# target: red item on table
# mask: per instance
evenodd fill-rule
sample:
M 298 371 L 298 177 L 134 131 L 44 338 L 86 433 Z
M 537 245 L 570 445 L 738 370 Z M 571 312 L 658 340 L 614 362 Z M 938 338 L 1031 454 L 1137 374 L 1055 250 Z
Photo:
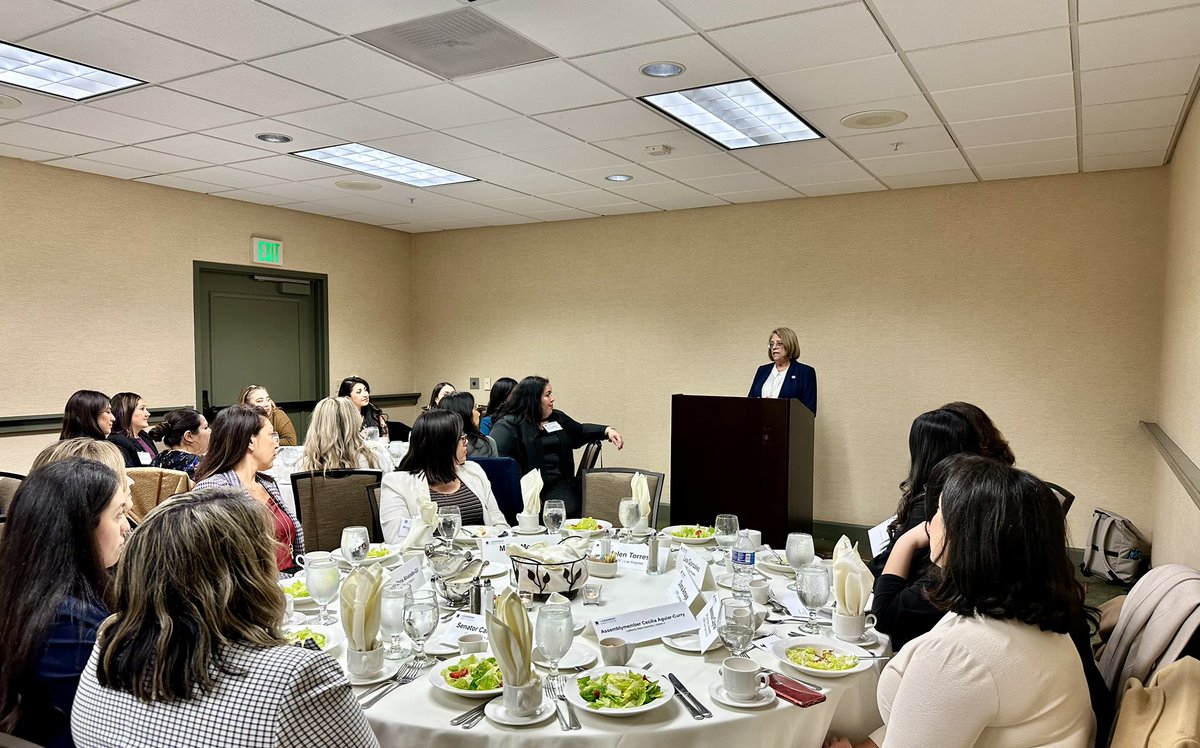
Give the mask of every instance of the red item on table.
M 771 674 L 769 684 L 779 697 L 784 700 L 801 707 L 807 707 L 824 702 L 827 698 L 824 694 L 788 678 L 783 677 L 777 674 Z

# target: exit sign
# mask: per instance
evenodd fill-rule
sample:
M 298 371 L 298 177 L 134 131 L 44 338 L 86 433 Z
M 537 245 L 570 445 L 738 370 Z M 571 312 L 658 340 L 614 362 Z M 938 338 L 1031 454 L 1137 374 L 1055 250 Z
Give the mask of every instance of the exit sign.
M 283 249 L 281 241 L 255 237 L 251 238 L 251 261 L 258 264 L 283 265 Z

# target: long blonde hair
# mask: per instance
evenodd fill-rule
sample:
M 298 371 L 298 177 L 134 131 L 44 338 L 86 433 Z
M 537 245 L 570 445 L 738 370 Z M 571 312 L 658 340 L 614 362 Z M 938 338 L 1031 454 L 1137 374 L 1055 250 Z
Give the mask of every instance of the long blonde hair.
M 34 460 L 30 471 L 46 465 L 75 457 L 79 457 L 94 460 L 110 468 L 117 474 L 119 486 L 124 487 L 129 485 L 124 459 L 119 449 L 110 442 L 97 440 L 90 437 L 75 437 L 53 443 L 41 451 Z
M 213 691 L 222 674 L 241 674 L 225 661 L 227 645 L 236 642 L 268 647 L 286 644 L 279 627 L 286 603 L 276 579 L 275 544 L 266 508 L 237 488 L 217 487 L 176 495 L 151 511 L 127 541 L 114 581 L 115 611 L 99 635 L 97 679 L 102 686 L 128 692 L 143 701 L 185 701 Z
M 365 443 L 360 432 L 362 419 L 358 409 L 348 397 L 327 397 L 316 404 L 306 436 L 303 456 L 298 466 L 299 471 L 327 471 L 331 469 L 356 469 L 360 467 L 360 458 L 364 458 L 371 469 L 384 470 L 378 457 Z

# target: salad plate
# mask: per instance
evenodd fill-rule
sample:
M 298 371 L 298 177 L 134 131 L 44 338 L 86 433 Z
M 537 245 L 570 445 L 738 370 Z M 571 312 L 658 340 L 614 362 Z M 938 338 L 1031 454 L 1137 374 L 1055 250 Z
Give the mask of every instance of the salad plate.
M 627 666 L 605 666 L 586 671 L 564 683 L 564 690 L 568 702 L 589 714 L 597 714 L 616 717 L 627 717 L 658 709 L 671 701 L 676 691 L 667 678 L 654 673 L 633 669 Z M 612 706 L 598 706 L 581 696 L 581 685 L 588 689 L 593 683 L 598 686 L 611 685 L 620 690 L 621 695 L 611 697 Z M 653 699 L 642 703 L 637 702 L 647 694 L 647 689 L 653 689 Z M 633 684 L 632 679 L 640 679 L 642 684 Z
M 381 671 L 371 676 L 357 676 L 347 671 L 347 676 L 349 681 L 352 686 L 364 686 L 382 682 L 396 675 L 403 663 L 399 661 L 385 660 Z
M 295 643 L 299 634 L 310 633 L 315 635 L 314 640 L 324 653 L 335 654 L 346 640 L 345 633 L 340 625 L 328 625 L 311 624 L 300 626 L 283 626 L 284 637 L 291 643 Z
M 502 699 L 495 699 L 485 704 L 484 713 L 487 718 L 497 724 L 507 726 L 524 726 L 537 724 L 551 717 L 555 712 L 555 702 L 546 697 L 536 712 L 528 717 L 518 717 L 510 715 L 504 705 Z
M 831 638 L 812 636 L 807 637 L 789 638 L 774 643 L 771 647 L 771 653 L 785 665 L 804 674 L 827 678 L 842 677 L 871 668 L 874 659 L 856 659 L 860 657 L 872 657 L 871 651 Z M 808 663 L 794 661 L 791 656 L 802 656 L 806 651 L 808 655 Z
M 479 539 L 487 539 L 505 537 L 509 536 L 509 531 L 502 528 L 499 529 L 488 525 L 467 525 L 462 527 L 460 533 L 455 539 L 455 544 L 468 547 L 474 547 Z
M 560 659 L 558 664 L 560 669 L 572 669 L 586 667 L 596 662 L 598 654 L 594 648 L 581 641 L 575 641 L 565 656 Z M 533 662 L 540 667 L 549 668 L 551 664 L 545 658 L 539 649 L 535 647 L 533 653 Z
M 372 543 L 366 559 L 362 562 L 364 566 L 376 564 L 383 564 L 387 565 L 392 564 L 398 561 L 400 556 L 399 551 L 384 544 L 380 543 Z M 331 557 L 335 559 L 339 565 L 348 567 L 351 564 L 344 558 L 340 548 L 336 548 L 330 553 Z
M 309 595 L 302 572 L 291 578 L 278 580 L 279 585 L 284 592 L 292 595 L 294 609 L 300 611 L 315 611 L 319 609 L 319 604 Z
M 569 519 L 563 522 L 562 529 L 572 536 L 589 538 L 598 536 L 610 530 L 613 526 L 611 522 L 590 518 L 583 518 L 581 519 Z M 581 528 L 576 526 L 581 524 L 585 526 Z M 594 523 L 595 527 L 590 524 Z M 587 522 L 591 519 L 591 523 Z
M 503 689 L 500 683 L 500 671 L 493 656 L 487 651 L 457 658 L 452 658 L 436 665 L 430 671 L 428 679 L 433 686 L 448 693 L 468 698 L 485 698 L 500 695 Z M 459 676 L 472 679 L 481 678 L 487 683 L 494 679 L 496 686 L 489 688 L 466 689 L 453 687 L 447 680 L 450 675 L 465 672 L 467 676 Z
M 700 545 L 715 540 L 715 528 L 702 525 L 673 525 L 663 529 L 661 533 L 671 540 L 691 545 Z

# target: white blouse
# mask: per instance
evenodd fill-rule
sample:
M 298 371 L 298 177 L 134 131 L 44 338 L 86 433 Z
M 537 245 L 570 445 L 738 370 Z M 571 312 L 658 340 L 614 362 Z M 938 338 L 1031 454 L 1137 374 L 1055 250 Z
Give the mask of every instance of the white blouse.
M 772 366 L 770 373 L 768 377 L 762 386 L 760 393 L 762 398 L 776 399 L 779 398 L 780 392 L 790 366 L 780 371 L 777 366 Z

